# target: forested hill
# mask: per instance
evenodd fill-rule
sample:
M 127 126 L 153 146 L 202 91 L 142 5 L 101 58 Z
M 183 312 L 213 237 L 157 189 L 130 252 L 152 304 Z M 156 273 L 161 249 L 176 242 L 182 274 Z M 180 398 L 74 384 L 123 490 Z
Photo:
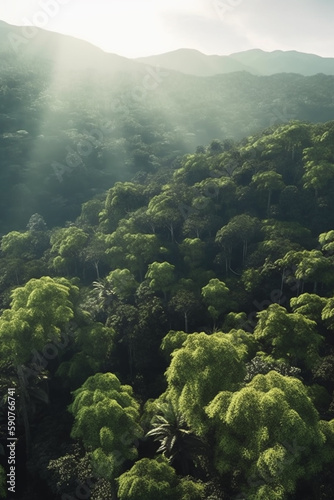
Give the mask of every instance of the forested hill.
M 66 225 L 47 228 L 42 216 L 34 213 L 25 231 L 11 231 L 1 238 L 0 271 L 1 300 L 0 329 L 1 387 L 14 387 L 17 392 L 17 453 L 21 477 L 21 500 L 75 498 L 77 492 L 88 491 L 92 500 L 189 499 L 233 500 L 240 498 L 331 500 L 334 494 L 332 467 L 334 458 L 334 229 L 334 122 L 314 125 L 291 121 L 238 142 L 214 140 L 174 163 L 149 173 L 145 179 L 117 183 L 104 194 L 84 203 L 79 217 Z
M 0 28 L 1 47 L 0 88 L 0 421 L 0 498 L 5 498 L 8 432 L 15 434 L 17 497 L 23 500 L 89 498 L 93 500 L 252 500 L 332 500 L 334 496 L 334 130 L 334 76 L 283 74 L 259 77 L 243 71 L 204 78 L 167 71 L 108 55 L 86 43 L 87 58 L 76 58 L 81 42 L 38 31 L 23 41 L 26 51 L 15 51 L 7 34 L 22 35 L 22 31 L 1 23 Z M 15 426 L 7 424 L 15 413 Z
M 81 204 L 96 194 L 102 193 L 116 181 L 131 180 L 176 164 L 183 154 L 193 152 L 198 145 L 207 144 L 214 138 L 221 140 L 238 140 L 272 126 L 294 120 L 324 122 L 334 119 L 334 77 L 322 75 L 307 77 L 295 74 L 279 74 L 271 76 L 255 76 L 243 71 L 204 78 L 164 70 L 105 53 L 85 42 L 41 30 L 29 32 L 1 23 L 0 28 L 1 65 L 0 70 L 0 142 L 1 160 L 0 183 L 0 235 L 12 229 L 24 229 L 31 214 L 38 212 L 42 214 L 49 225 L 61 224 L 78 216 Z

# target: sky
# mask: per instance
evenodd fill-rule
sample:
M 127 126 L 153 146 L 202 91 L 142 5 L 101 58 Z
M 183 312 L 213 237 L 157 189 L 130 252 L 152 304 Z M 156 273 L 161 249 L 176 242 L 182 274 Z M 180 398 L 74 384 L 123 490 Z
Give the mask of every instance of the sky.
M 132 58 L 167 52 L 181 48 L 194 48 L 206 54 L 228 55 L 232 53 L 257 48 L 268 51 L 279 50 L 294 50 L 316 54 L 326 57 L 334 57 L 334 0 L 328 0 L 0 0 L 0 19 L 10 24 L 35 26 L 84 39 L 106 51 Z

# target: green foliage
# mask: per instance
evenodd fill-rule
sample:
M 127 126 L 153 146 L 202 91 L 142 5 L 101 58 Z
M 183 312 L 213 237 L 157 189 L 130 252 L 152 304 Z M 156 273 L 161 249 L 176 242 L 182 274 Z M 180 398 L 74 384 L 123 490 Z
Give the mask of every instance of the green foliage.
M 186 340 L 188 336 L 188 334 L 182 331 L 176 331 L 171 330 L 167 334 L 162 340 L 161 345 L 161 350 L 170 362 L 172 354 L 176 349 L 180 349 Z
M 167 293 L 171 288 L 175 281 L 175 277 L 174 272 L 175 266 L 167 262 L 158 263 L 160 262 L 154 262 L 148 266 L 148 270 L 144 278 L 148 278 L 150 281 L 150 286 L 153 290 L 158 291 L 162 291 L 166 298 Z
M 245 368 L 241 359 L 244 349 L 237 348 L 221 332 L 209 336 L 203 333 L 189 335 L 181 348 L 172 353 L 172 361 L 166 373 L 168 384 L 167 394 L 175 409 L 181 412 L 184 417 L 189 428 L 197 434 L 202 435 L 207 427 L 207 419 L 203 408 L 222 390 L 233 390 L 239 387 L 245 375 Z
M 180 480 L 177 476 L 173 468 L 168 465 L 167 461 L 161 459 L 155 460 L 145 458 L 140 460 L 127 472 L 121 475 L 118 479 L 119 488 L 118 493 L 120 500 L 155 500 L 160 497 L 166 500 L 179 500 L 183 499 L 200 500 L 204 498 L 204 489 L 202 485 L 186 478 Z
M 134 293 L 138 285 L 132 273 L 127 269 L 116 269 L 110 272 L 106 279 L 114 293 L 119 299 L 124 300 L 134 295 Z
M 49 341 L 60 341 L 61 331 L 74 316 L 74 307 L 71 299 L 77 295 L 79 289 L 64 278 L 53 279 L 49 277 L 43 277 L 39 279 L 32 279 L 25 286 L 15 289 L 12 294 L 11 308 L 3 312 L 0 318 L 1 357 L 12 361 L 15 366 L 20 365 L 29 361 L 33 350 L 42 350 Z
M 175 410 L 170 402 L 161 403 L 157 402 L 157 412 L 151 420 L 151 428 L 145 436 L 151 437 L 160 444 L 157 453 L 161 453 L 166 457 L 173 466 L 181 471 L 183 475 L 188 475 L 190 467 L 192 463 L 199 462 L 200 456 L 204 454 L 205 450 L 204 442 L 192 433 L 189 429 L 182 414 Z
M 285 308 L 276 304 L 271 304 L 267 310 L 258 313 L 258 322 L 254 331 L 255 339 L 262 340 L 273 356 L 277 360 L 282 359 L 293 365 L 297 365 L 301 364 L 309 369 L 313 368 L 319 359 L 319 349 L 323 341 L 323 337 L 316 331 L 316 323 L 303 315 L 298 313 L 288 313 Z
M 65 448 L 70 439 L 69 414 L 61 420 L 70 390 L 76 389 L 71 407 L 74 419 L 72 436 L 82 441 L 100 489 L 93 488 L 92 498 L 110 498 L 115 478 L 133 465 L 122 485 L 124 498 L 201 498 L 203 485 L 189 480 L 188 474 L 209 480 L 206 496 L 233 498 L 243 489 L 248 499 L 302 498 L 307 488 L 316 496 L 332 498 L 330 474 L 333 444 L 333 362 L 332 335 L 334 312 L 333 236 L 334 218 L 333 188 L 334 122 L 314 125 L 295 121 L 273 127 L 239 142 L 219 139 L 220 132 L 235 137 L 270 122 L 273 101 L 283 96 L 294 104 L 296 95 L 305 120 L 324 102 L 330 115 L 333 92 L 332 78 L 319 75 L 310 80 L 293 75 L 275 76 L 269 80 L 237 74 L 213 78 L 206 93 L 207 79 L 194 80 L 191 94 L 183 75 L 173 75 L 173 85 L 162 85 L 141 102 L 134 102 L 130 90 L 141 82 L 124 74 L 118 90 L 107 74 L 98 74 L 91 80 L 74 71 L 75 97 L 66 71 L 59 71 L 59 79 L 49 89 L 45 74 L 31 64 L 17 71 L 4 66 L 0 80 L 1 107 L 0 128 L 3 153 L 0 206 L 3 224 L 0 253 L 0 352 L 3 370 L 0 387 L 18 386 L 14 366 L 19 370 L 20 398 L 19 420 L 27 427 L 28 415 L 34 427 L 45 420 L 53 430 L 58 421 Z M 37 377 L 26 376 L 43 357 L 49 342 L 59 353 Z M 65 482 L 67 462 L 72 486 L 77 472 L 66 452 L 55 464 Z M 164 461 L 128 462 L 153 456 L 157 449 L 151 438 L 158 440 L 161 451 L 173 462 L 174 472 Z M 142 420 L 149 439 L 136 443 L 143 434 L 139 421 L 139 406 L 130 388 L 119 381 L 130 384 L 145 410 Z M 37 464 L 35 477 L 45 478 L 45 453 Z M 222 321 L 222 332 L 211 334 L 209 320 Z M 91 144 L 89 156 L 76 154 L 83 142 Z M 61 344 L 62 331 L 71 332 L 69 343 Z M 57 160 L 58 170 L 43 168 Z M 104 127 L 112 105 L 112 123 Z M 44 137 L 38 136 L 42 115 Z M 193 152 L 200 141 L 209 145 Z M 6 109 L 10 96 L 13 108 Z M 45 404 L 50 392 L 51 407 Z M 94 101 L 89 99 L 94 85 Z
M 83 385 L 74 392 L 74 401 L 69 407 L 69 411 L 73 414 L 75 419 L 71 434 L 73 438 L 81 439 L 86 449 L 92 451 L 92 464 L 99 475 L 108 479 L 114 478 L 125 460 L 134 460 L 137 456 L 136 441 L 142 434 L 142 430 L 139 424 L 139 406 L 133 396 L 133 392 L 131 386 L 121 385 L 117 377 L 110 373 L 97 373 L 93 376 L 89 377 Z
M 323 309 L 327 303 L 326 299 L 315 294 L 305 293 L 297 297 L 291 298 L 290 303 L 293 312 L 304 315 L 307 318 L 320 324 Z
M 203 288 L 201 293 L 205 303 L 208 307 L 208 311 L 211 316 L 215 321 L 228 309 L 229 305 L 228 299 L 230 291 L 223 281 L 222 283 L 219 279 L 215 278 L 210 280 L 208 284 Z
M 246 386 L 235 392 L 224 391 L 219 393 L 206 409 L 216 433 L 215 466 L 221 474 L 231 471 L 236 467 L 242 472 L 243 482 L 240 486 L 249 498 L 275 498 L 284 499 L 295 491 L 297 482 L 301 478 L 306 478 L 320 471 L 324 462 L 330 460 L 331 452 L 328 453 L 332 436 L 328 422 L 320 422 L 318 414 L 312 403 L 302 382 L 293 378 L 283 376 L 273 371 L 265 375 L 258 375 Z M 328 438 L 324 430 L 324 426 L 328 433 Z
M 63 228 L 55 231 L 51 236 L 50 243 L 51 241 L 51 253 L 57 255 L 53 260 L 53 265 L 57 271 L 68 271 L 70 265 L 74 265 L 75 270 L 77 270 L 77 260 L 83 246 L 88 241 L 88 236 L 82 229 L 72 226 L 67 228 Z

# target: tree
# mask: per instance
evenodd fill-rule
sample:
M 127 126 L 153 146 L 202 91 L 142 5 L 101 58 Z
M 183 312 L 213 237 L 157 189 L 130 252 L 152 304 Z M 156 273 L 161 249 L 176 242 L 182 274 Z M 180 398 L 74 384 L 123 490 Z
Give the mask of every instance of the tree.
M 192 431 L 199 436 L 203 435 L 207 427 L 207 419 L 204 408 L 221 390 L 236 390 L 245 377 L 245 368 L 241 359 L 242 353 L 221 332 L 209 336 L 204 333 L 189 334 L 181 349 L 176 350 L 172 355 L 172 361 L 166 372 L 168 385 L 167 396 L 175 409 L 183 415 L 187 424 Z
M 300 261 L 297 265 L 295 273 L 296 278 L 306 283 L 309 282 L 313 283 L 313 293 L 317 293 L 317 287 L 318 283 L 330 284 L 334 283 L 334 266 L 332 261 L 324 256 L 319 250 L 313 250 L 309 251 L 305 250 L 300 253 Z
M 27 230 L 33 232 L 45 231 L 47 230 L 47 226 L 43 218 L 40 214 L 36 213 L 31 216 L 27 225 Z
M 200 306 L 200 301 L 192 291 L 188 289 L 181 287 L 177 291 L 173 296 L 169 303 L 170 309 L 174 312 L 182 314 L 184 321 L 184 328 L 186 333 L 188 333 L 189 314 L 196 311 Z M 190 279 L 189 282 L 193 283 Z
M 181 167 L 174 172 L 173 177 L 174 182 L 179 183 L 183 183 L 189 186 L 194 184 L 200 181 L 205 178 L 209 177 L 209 166 L 205 156 L 201 153 L 199 154 L 191 155 L 187 155 L 182 162 Z
M 307 250 L 299 251 L 290 250 L 283 258 L 276 261 L 276 264 L 283 270 L 282 279 L 282 286 L 286 269 L 287 270 L 293 271 L 297 284 L 297 296 L 304 291 L 304 283 L 310 282 L 313 283 L 313 293 L 316 293 L 317 289 L 318 283 L 331 284 L 334 280 L 334 266 L 330 259 L 325 257 L 320 250 Z M 291 276 L 289 273 L 290 279 L 291 281 Z
M 145 267 L 148 263 L 153 261 L 158 255 L 166 250 L 160 243 L 158 237 L 154 234 L 144 234 L 139 233 L 135 234 L 126 234 L 124 238 L 126 249 L 126 256 L 125 256 L 128 267 L 134 272 L 138 272 L 141 282 L 142 280 Z
M 190 467 L 194 462 L 198 462 L 199 454 L 204 453 L 204 442 L 201 440 L 190 431 L 181 413 L 175 411 L 170 402 L 160 404 L 158 409 L 159 413 L 152 418 L 151 424 L 151 428 L 146 436 L 151 437 L 161 444 L 157 451 L 159 453 L 161 452 L 177 470 L 183 475 L 188 475 L 190 471 Z
M 138 285 L 132 273 L 127 269 L 115 269 L 109 273 L 106 279 L 116 297 L 117 297 L 121 300 L 126 300 L 132 297 L 137 289 Z
M 275 360 L 284 360 L 294 366 L 301 366 L 311 370 L 319 359 L 319 349 L 323 342 L 323 338 L 317 331 L 315 322 L 298 313 L 288 313 L 285 308 L 277 304 L 271 304 L 267 309 L 258 313 L 258 322 L 254 330 L 254 335 L 256 339 L 262 341 Z
M 206 408 L 211 425 L 215 432 L 214 464 L 218 472 L 222 475 L 239 470 L 239 489 L 249 498 L 256 498 L 284 500 L 290 495 L 294 494 L 299 479 L 315 475 L 321 471 L 324 464 L 328 463 L 334 458 L 334 453 L 330 446 L 334 436 L 334 420 L 330 423 L 319 421 L 319 416 L 302 382 L 291 377 L 286 377 L 274 371 L 264 375 L 257 375 L 244 387 L 235 392 L 221 391 Z
M 90 237 L 88 241 L 84 246 L 80 253 L 80 257 L 84 260 L 82 261 L 92 264 L 96 272 L 97 280 L 100 280 L 100 262 L 105 263 L 106 261 L 106 252 L 107 246 L 106 239 L 105 235 L 99 232 L 94 232 L 94 234 Z
M 180 205 L 182 202 L 182 197 L 179 197 L 176 189 L 172 190 L 169 186 L 166 186 L 166 190 L 160 194 L 152 197 L 148 205 L 147 215 L 157 227 L 166 228 L 169 230 L 171 236 L 171 240 L 174 241 L 176 228 L 181 224 L 182 215 L 181 214 Z
M 202 264 L 205 257 L 205 250 L 206 244 L 199 238 L 185 238 L 181 244 L 180 249 L 181 255 L 183 255 L 185 264 L 191 269 L 198 268 Z
M 76 275 L 78 271 L 77 265 L 82 248 L 88 239 L 88 235 L 81 229 L 71 225 L 70 227 L 57 230 L 51 235 L 50 241 L 52 246 L 51 253 L 57 255 L 53 260 L 53 266 L 60 271 L 65 269 L 68 275 L 72 266 Z
M 39 279 L 32 279 L 23 287 L 16 288 L 12 293 L 11 309 L 4 310 L 0 318 L 0 338 L 1 342 L 0 353 L 0 359 L 10 360 L 17 372 L 21 398 L 20 402 L 25 430 L 27 451 L 30 447 L 30 431 L 28 417 L 29 395 L 26 389 L 24 370 L 24 364 L 28 363 L 36 352 L 41 351 L 51 342 L 56 345 L 61 342 L 61 331 L 74 316 L 74 303 L 79 289 L 64 278 L 54 279 L 45 276 Z
M 318 240 L 321 246 L 323 252 L 326 252 L 327 255 L 333 255 L 334 253 L 334 230 L 331 230 L 331 231 L 323 233 L 320 234 Z
M 258 226 L 258 220 L 245 214 L 244 214 L 233 217 L 228 224 L 223 227 L 217 232 L 215 241 L 221 246 L 222 246 L 225 252 L 225 263 L 226 275 L 230 269 L 231 271 L 231 265 L 232 251 L 238 244 L 242 244 L 242 263 L 244 263 L 247 254 L 248 244 L 255 236 Z
M 317 158 L 317 150 L 314 148 L 306 148 L 304 151 L 304 168 L 305 172 L 302 179 L 303 181 L 303 185 L 305 189 L 314 189 L 315 197 L 317 199 L 321 191 L 333 181 L 334 177 L 334 166 L 332 161 L 328 161 L 328 159 L 322 156 Z M 323 152 L 320 153 L 323 155 Z
M 322 312 L 327 302 L 327 299 L 314 294 L 305 293 L 295 298 L 291 298 L 290 303 L 293 312 L 296 313 L 301 314 L 310 320 L 314 321 L 318 324 L 322 321 L 321 318 Z
M 322 312 L 321 317 L 323 321 L 327 324 L 330 330 L 334 330 L 334 297 L 332 297 L 327 299 L 326 304 L 323 309 Z
M 31 239 L 31 234 L 28 232 L 22 233 L 17 231 L 13 231 L 2 237 L 1 244 L 1 251 L 11 256 L 11 258 L 30 259 L 32 258 Z
M 136 462 L 131 469 L 120 476 L 117 481 L 119 486 L 118 491 L 118 496 L 120 500 L 156 500 L 159 498 L 166 500 L 202 500 L 204 497 L 204 487 L 200 483 L 196 483 L 188 478 L 180 479 L 177 476 L 173 468 L 169 465 L 167 461 L 162 459 L 157 460 L 153 459 L 144 458 Z
M 73 393 L 74 399 L 68 410 L 75 416 L 71 434 L 72 438 L 81 439 L 86 450 L 91 450 L 92 465 L 98 475 L 110 480 L 116 477 L 124 460 L 134 460 L 137 456 L 136 440 L 142 436 L 142 430 L 139 424 L 139 405 L 134 398 L 132 388 L 121 384 L 117 377 L 111 373 L 98 373 L 93 376 L 89 377 L 83 385 Z
M 116 182 L 114 186 L 108 191 L 105 203 L 105 206 L 101 213 L 102 226 L 109 232 L 117 227 L 117 223 L 129 213 L 137 209 L 145 204 L 145 200 L 144 189 L 142 185 L 131 182 Z
M 223 144 L 217 139 L 213 139 L 215 140 L 212 140 L 208 148 L 208 154 L 212 156 L 217 155 L 223 152 L 224 150 Z
M 267 215 L 269 218 L 270 211 L 272 192 L 275 191 L 280 191 L 284 188 L 284 184 L 282 179 L 282 175 L 274 171 L 269 171 L 265 172 L 261 172 L 256 174 L 252 177 L 252 183 L 256 186 L 258 190 L 263 191 L 268 191 L 267 208 Z
M 167 298 L 167 294 L 175 282 L 175 277 L 174 272 L 175 266 L 166 261 L 161 263 L 157 262 L 154 262 L 148 266 L 148 270 L 144 278 L 150 279 L 150 286 L 153 290 L 158 291 L 162 291 L 166 302 Z
M 168 361 L 170 362 L 172 358 L 172 353 L 177 349 L 181 348 L 188 336 L 187 332 L 181 331 L 177 331 L 171 330 L 163 337 L 160 347 Z
M 230 291 L 225 283 L 216 278 L 210 280 L 208 284 L 203 288 L 201 293 L 204 301 L 208 307 L 208 311 L 214 322 L 214 329 L 217 320 L 223 313 L 227 311 L 230 305 L 230 301 L 229 297 Z
M 45 263 L 41 258 L 44 252 L 49 247 L 49 239 L 46 231 L 29 231 L 23 232 L 13 231 L 2 237 L 0 249 L 2 253 L 2 261 L 4 269 L 1 273 L 3 281 L 7 281 L 9 285 L 20 285 L 23 280 L 27 281 L 32 277 L 36 278 L 42 276 Z

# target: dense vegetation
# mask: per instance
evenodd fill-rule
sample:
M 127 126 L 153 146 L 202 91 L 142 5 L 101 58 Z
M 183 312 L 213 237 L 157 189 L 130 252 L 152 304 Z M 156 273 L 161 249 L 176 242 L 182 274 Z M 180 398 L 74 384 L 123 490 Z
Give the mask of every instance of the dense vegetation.
M 19 420 L 17 453 L 20 458 L 21 498 L 78 498 L 134 500 L 177 499 L 329 500 L 333 498 L 334 424 L 334 122 L 314 125 L 293 120 L 239 141 L 217 139 L 189 154 L 146 170 L 144 175 L 119 182 L 82 204 L 81 214 L 70 222 L 47 228 L 49 213 L 32 214 L 25 229 L 8 231 L 1 239 L 0 270 L 1 313 L 0 320 L 1 388 L 6 392 L 8 385 L 17 387 Z M 72 191 L 70 177 L 61 186 Z M 10 140 L 27 142 L 25 135 Z
M 27 223 L 27 214 L 41 213 L 49 226 L 62 225 L 80 215 L 81 204 L 98 194 L 102 194 L 117 181 L 144 180 L 147 174 L 161 171 L 180 162 L 183 155 L 194 151 L 198 145 L 210 143 L 214 138 L 238 140 L 261 131 L 267 127 L 293 120 L 324 122 L 334 119 L 334 77 L 321 74 L 308 77 L 295 74 L 280 74 L 258 77 L 245 72 L 240 72 L 203 78 L 155 68 L 125 59 L 120 71 L 118 58 L 76 41 L 76 53 L 70 62 L 63 62 L 74 42 L 53 40 L 54 35 L 39 35 L 25 45 L 22 41 L 19 52 L 15 53 L 8 44 L 8 35 L 3 37 L 0 24 L 1 67 L 0 76 L 0 159 L 1 163 L 0 234 L 24 229 Z M 79 60 L 80 49 L 85 55 L 84 61 Z
M 165 71 L 97 51 L 93 46 L 40 31 L 28 44 L 18 29 L 0 22 L 0 193 L 0 377 L 1 395 L 0 498 L 6 497 L 8 388 L 15 388 L 17 420 L 16 468 L 17 498 L 24 500 L 49 499 L 136 500 L 273 500 L 333 500 L 334 492 L 334 198 L 334 77 L 321 74 L 307 78 L 293 73 L 261 77 L 240 72 L 206 78 Z M 9 35 L 21 36 L 22 50 L 12 52 Z

